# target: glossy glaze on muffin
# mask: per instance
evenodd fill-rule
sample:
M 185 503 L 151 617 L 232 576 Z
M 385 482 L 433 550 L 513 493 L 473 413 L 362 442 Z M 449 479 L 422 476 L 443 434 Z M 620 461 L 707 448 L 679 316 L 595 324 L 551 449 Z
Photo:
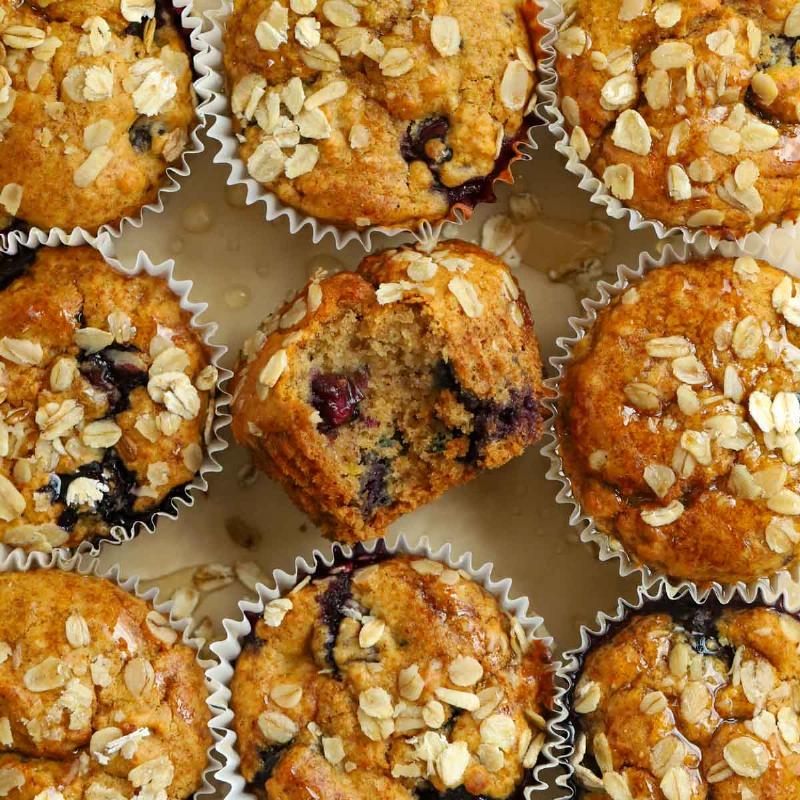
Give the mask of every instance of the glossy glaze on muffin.
M 600 530 L 616 538 L 633 559 L 676 578 L 702 582 L 752 580 L 793 564 L 800 553 L 800 531 L 795 523 L 800 512 L 800 406 L 796 392 L 800 375 L 800 321 L 797 283 L 783 272 L 750 257 L 673 264 L 652 271 L 601 310 L 585 337 L 576 344 L 560 385 L 558 430 L 563 468 L 578 501 Z
M 800 140 L 800 89 L 797 42 L 800 31 L 800 6 L 790 2 L 724 2 L 717 0 L 689 3 L 636 0 L 571 0 L 556 43 L 560 106 L 574 151 L 624 204 L 669 226 L 713 229 L 719 233 L 739 236 L 773 222 L 795 218 L 800 208 L 798 188 Z
M 242 772 L 251 792 L 268 800 L 304 798 L 365 800 L 374 798 L 521 797 L 544 742 L 544 718 L 549 712 L 553 690 L 548 651 L 540 640 L 529 640 L 519 624 L 502 611 L 495 599 L 463 573 L 426 559 L 396 555 L 371 564 L 369 557 L 342 564 L 266 605 L 237 661 L 231 686 L 233 718 Z
M 108 535 L 114 525 L 130 529 L 138 519 L 148 523 L 157 510 L 171 508 L 171 498 L 184 495 L 184 486 L 196 476 L 203 462 L 218 373 L 201 338 L 165 281 L 143 274 L 128 278 L 110 267 L 96 250 L 89 247 L 57 247 L 0 257 L 3 279 L 0 300 L 0 541 L 42 551 Z
M 295 502 L 332 538 L 349 541 L 379 537 L 392 520 L 477 475 L 483 469 L 501 466 L 539 438 L 544 417 L 541 363 L 529 309 L 515 279 L 501 261 L 471 244 L 448 240 L 429 253 L 405 247 L 366 258 L 357 270 L 315 279 L 267 321 L 246 344 L 234 383 L 233 426 L 236 439 L 254 453 L 256 464 L 283 484 Z
M 524 17 L 537 11 L 529 0 L 488 0 L 479 9 L 469 0 L 369 0 L 353 3 L 343 0 L 237 0 L 226 27 L 224 55 L 234 126 L 249 175 L 299 212 L 346 227 L 388 226 L 401 227 L 446 218 L 457 203 L 470 208 L 491 193 L 491 183 L 514 155 L 512 144 L 525 134 L 523 117 L 532 110 L 534 64 Z

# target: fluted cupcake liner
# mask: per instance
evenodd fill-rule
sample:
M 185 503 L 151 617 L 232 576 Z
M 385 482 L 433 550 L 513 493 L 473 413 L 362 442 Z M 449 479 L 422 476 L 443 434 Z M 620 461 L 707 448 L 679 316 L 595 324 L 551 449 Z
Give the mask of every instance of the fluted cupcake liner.
M 118 239 L 128 226 L 140 229 L 144 223 L 146 213 L 161 214 L 164 210 L 164 205 L 167 195 L 177 192 L 181 187 L 182 180 L 188 177 L 191 171 L 188 159 L 204 151 L 204 144 L 200 138 L 200 133 L 206 126 L 205 112 L 199 99 L 198 84 L 200 79 L 196 76 L 193 85 L 196 97 L 196 123 L 189 132 L 189 140 L 178 161 L 167 167 L 162 184 L 157 193 L 156 200 L 141 207 L 136 214 L 122 217 L 119 221 L 101 225 L 94 235 L 80 226 L 67 231 L 58 227 L 47 229 L 25 225 L 23 229 L 13 229 L 5 233 L 0 231 L 0 248 L 9 247 L 13 241 L 23 242 L 31 235 L 48 235 L 51 231 L 60 237 L 67 237 L 71 244 L 94 243 L 105 234 Z M 169 0 L 184 32 L 188 37 L 191 50 L 190 55 L 195 76 L 202 75 L 201 65 L 206 46 L 201 34 L 203 19 L 193 10 L 193 0 Z
M 550 412 L 543 436 L 542 455 L 551 462 L 545 476 L 560 485 L 555 502 L 571 508 L 569 523 L 578 534 L 581 541 L 596 546 L 599 561 L 616 561 L 620 577 L 638 574 L 641 584 L 646 587 L 662 581 L 672 588 L 684 588 L 699 591 L 702 597 L 713 591 L 719 592 L 731 589 L 754 591 L 759 588 L 773 587 L 789 575 L 789 570 L 785 569 L 750 582 L 739 582 L 731 585 L 714 582 L 702 590 L 698 589 L 692 581 L 676 580 L 665 573 L 640 562 L 627 553 L 620 542 L 612 536 L 599 530 L 591 516 L 584 511 L 573 491 L 571 481 L 564 471 L 556 423 L 559 416 L 560 385 L 567 366 L 571 360 L 573 347 L 582 339 L 595 322 L 599 311 L 609 305 L 612 300 L 643 279 L 648 272 L 671 263 L 701 259 L 710 255 L 732 258 L 748 254 L 736 242 L 721 242 L 713 247 L 707 240 L 698 242 L 691 246 L 683 242 L 674 247 L 670 244 L 666 245 L 658 258 L 646 252 L 641 254 L 636 269 L 621 264 L 617 270 L 617 279 L 613 284 L 601 280 L 596 287 L 598 296 L 582 300 L 583 315 L 570 317 L 568 322 L 573 334 L 556 338 L 556 343 L 559 353 L 549 359 L 551 377 L 544 382 L 552 393 L 545 403 Z M 761 253 L 760 258 L 769 260 Z
M 512 580 L 492 578 L 493 563 L 475 564 L 471 551 L 456 555 L 450 543 L 434 549 L 425 536 L 413 545 L 402 534 L 394 543 L 382 539 L 353 546 L 334 544 L 323 550 L 315 549 L 309 560 L 297 556 L 292 573 L 277 569 L 272 572 L 272 588 L 260 583 L 256 587 L 258 599 L 239 601 L 240 618 L 223 620 L 226 638 L 210 646 L 220 663 L 210 671 L 211 678 L 220 689 L 215 695 L 222 713 L 214 720 L 219 736 L 217 751 L 222 767 L 215 778 L 226 787 L 228 797 L 254 800 L 254 795 L 246 791 L 245 781 L 239 770 L 240 759 L 236 749 L 236 736 L 232 728 L 233 712 L 230 707 L 231 694 L 229 687 L 236 661 L 241 651 L 241 642 L 252 630 L 251 615 L 261 615 L 269 601 L 286 595 L 303 580 L 318 570 L 359 557 L 378 553 L 415 555 L 443 563 L 451 568 L 465 571 L 473 581 L 495 597 L 503 610 L 519 622 L 528 639 L 539 639 L 553 654 L 553 640 L 547 632 L 542 617 L 529 614 L 529 600 L 524 597 L 511 598 Z M 524 797 L 528 800 L 548 786 L 541 774 L 556 767 L 559 761 L 559 750 L 566 742 L 554 726 L 555 718 L 547 722 L 546 740 L 532 773 L 534 784 L 525 788 Z M 555 660 L 551 665 L 553 674 L 557 675 L 561 667 Z
M 645 609 L 649 604 L 689 599 L 698 605 L 703 605 L 711 598 L 724 606 L 736 601 L 748 605 L 761 605 L 772 606 L 782 601 L 786 609 L 791 610 L 788 600 L 782 592 L 763 586 L 729 586 L 724 589 L 715 588 L 714 592 L 700 592 L 692 585 L 671 586 L 661 579 L 648 586 L 640 586 L 634 601 L 619 598 L 614 612 L 610 614 L 599 610 L 593 627 L 580 625 L 580 645 L 563 653 L 563 664 L 557 674 L 559 689 L 556 699 L 556 714 L 553 726 L 565 745 L 560 752 L 562 771 L 556 780 L 556 785 L 565 791 L 558 795 L 559 800 L 571 800 L 580 794 L 576 773 L 577 731 L 573 722 L 571 704 L 573 692 L 587 653 L 612 630 L 620 625 L 632 615 Z
M 72 550 L 80 554 L 97 555 L 104 544 L 118 545 L 132 540 L 142 529 L 151 534 L 155 533 L 159 519 L 177 519 L 182 507 L 193 507 L 195 500 L 194 495 L 198 492 L 206 492 L 208 488 L 207 475 L 222 471 L 218 455 L 229 446 L 223 435 L 223 429 L 230 424 L 231 417 L 228 411 L 231 395 L 220 387 L 232 377 L 232 372 L 219 364 L 229 348 L 215 341 L 218 326 L 215 322 L 201 321 L 200 317 L 207 311 L 208 305 L 189 298 L 193 288 L 192 280 L 177 280 L 174 276 L 175 261 L 171 260 L 154 264 L 145 252 L 139 250 L 134 268 L 127 268 L 113 256 L 114 241 L 108 234 L 95 238 L 91 245 L 99 252 L 110 267 L 123 275 L 132 276 L 144 273 L 164 281 L 179 301 L 180 308 L 191 315 L 191 325 L 199 334 L 210 355 L 210 362 L 218 371 L 216 391 L 210 399 L 203 437 L 204 458 L 201 466 L 194 478 L 182 487 L 179 494 L 170 498 L 149 514 L 147 520 L 137 520 L 129 527 L 118 525 L 111 528 L 107 536 L 83 541 Z M 88 243 L 78 231 L 68 235 L 61 231 L 52 230 L 48 233 L 32 229 L 22 240 L 10 242 L 6 248 L 0 248 L 0 254 L 14 254 L 22 247 L 34 248 L 39 247 L 78 246 Z M 9 545 L 0 543 L 0 557 L 11 549 Z M 67 552 L 70 548 L 58 547 L 54 551 Z
M 209 122 L 207 135 L 218 144 L 213 162 L 227 165 L 229 171 L 227 186 L 240 185 L 247 187 L 246 204 L 264 203 L 265 220 L 270 221 L 285 217 L 292 235 L 306 228 L 310 229 L 312 241 L 317 244 L 326 236 L 332 236 L 338 251 L 357 240 L 368 252 L 379 245 L 388 246 L 390 242 L 382 241 L 405 235 L 423 243 L 432 244 L 438 240 L 446 224 L 460 225 L 469 220 L 474 211 L 474 207 L 461 204 L 454 205 L 447 218 L 434 222 L 424 221 L 415 227 L 387 227 L 375 225 L 360 229 L 342 227 L 305 214 L 286 204 L 250 176 L 246 166 L 239 154 L 239 144 L 234 133 L 224 71 L 223 56 L 223 39 L 226 22 L 233 9 L 233 0 L 222 0 L 220 8 L 206 13 L 211 27 L 199 34 L 204 44 L 204 52 L 198 55 L 196 63 L 203 77 L 197 84 L 197 91 L 203 99 L 201 107 Z M 513 168 L 518 161 L 530 161 L 538 147 L 532 133 L 540 123 L 536 116 L 539 112 L 538 102 L 535 108 L 526 118 L 511 147 L 513 154 L 507 166 L 492 179 L 492 196 L 502 184 L 514 185 Z M 537 82 L 543 78 L 538 73 Z
M 96 558 L 83 554 L 75 553 L 71 555 L 55 552 L 47 554 L 39 552 L 26 553 L 18 549 L 0 556 L 0 573 L 25 572 L 36 570 L 56 570 L 104 579 L 114 584 L 124 591 L 148 603 L 168 620 L 170 626 L 178 635 L 182 643 L 196 652 L 196 662 L 203 671 L 208 692 L 206 703 L 211 713 L 209 728 L 214 744 L 207 750 L 207 765 L 204 771 L 202 785 L 191 797 L 196 800 L 215 797 L 216 790 L 210 781 L 221 765 L 215 749 L 221 735 L 217 732 L 220 715 L 219 711 L 222 688 L 211 675 L 211 670 L 219 667 L 217 661 L 202 655 L 203 640 L 191 637 L 191 618 L 174 618 L 172 613 L 173 601 L 159 601 L 157 586 L 142 590 L 139 577 L 133 576 L 125 577 L 118 563 L 105 570 Z

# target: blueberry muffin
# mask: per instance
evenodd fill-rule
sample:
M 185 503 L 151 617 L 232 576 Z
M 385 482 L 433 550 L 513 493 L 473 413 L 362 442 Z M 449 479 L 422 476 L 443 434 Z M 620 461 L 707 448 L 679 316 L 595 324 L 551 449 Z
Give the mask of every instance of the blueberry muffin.
M 349 541 L 379 537 L 392 520 L 477 475 L 481 469 L 501 466 L 539 438 L 544 417 L 542 369 L 529 308 L 517 284 L 504 263 L 473 245 L 449 240 L 427 254 L 411 248 L 393 249 L 365 259 L 356 271 L 316 278 L 268 320 L 245 345 L 234 382 L 233 429 L 237 440 L 252 451 L 257 465 L 282 484 L 295 502 L 331 538 Z
M 174 498 L 185 496 L 185 485 L 196 476 L 203 461 L 207 419 L 212 413 L 217 374 L 207 349 L 165 281 L 146 275 L 124 276 L 108 266 L 98 252 L 86 246 L 22 250 L 19 255 L 0 258 L 0 542 L 40 550 L 76 545 L 85 540 L 107 536 L 115 525 L 129 529 L 138 521 L 149 523 L 157 510 L 171 510 Z
M 800 301 L 797 283 L 783 272 L 748 257 L 670 265 L 653 271 L 600 311 L 596 321 L 574 348 L 561 383 L 560 413 L 557 422 L 564 473 L 570 480 L 575 497 L 600 530 L 617 539 L 632 558 L 674 577 L 704 583 L 750 581 L 794 564 L 800 554 L 800 439 L 800 404 L 796 393 L 800 376 Z
M 114 223 L 154 201 L 165 180 L 167 167 L 179 160 L 195 122 L 191 67 L 188 48 L 164 0 L 89 0 L 21 1 L 0 0 L 0 230 L 13 224 L 70 230 L 79 226 L 93 233 L 104 223 Z
M 609 635 L 594 643 L 585 658 L 571 701 L 576 735 L 574 762 L 580 798 L 626 800 L 790 800 L 800 794 L 800 703 L 800 624 L 794 616 L 768 607 L 721 607 L 713 601 L 699 608 L 688 600 L 652 604 L 613 629 Z
M 52 569 L 0 575 L 0 605 L 4 610 L 0 624 L 0 785 L 3 796 L 31 800 L 123 800 L 127 798 L 178 800 L 191 797 L 201 786 L 211 740 L 203 669 L 196 663 L 194 651 L 180 641 L 166 619 L 149 605 L 106 580 Z
M 311 217 L 350 228 L 371 226 L 402 227 L 448 218 L 456 206 L 466 213 L 480 200 L 493 199 L 492 180 L 506 169 L 526 132 L 525 115 L 532 112 L 535 67 L 525 19 L 539 11 L 530 0 L 485 0 L 478 7 L 470 0 L 237 0 L 226 27 L 224 61 L 235 131 L 249 175 L 286 204 Z
M 716 234 L 741 236 L 772 222 L 795 218 L 800 210 L 798 142 L 800 116 L 800 69 L 797 65 L 800 8 L 791 2 L 699 3 L 635 0 L 571 0 L 556 43 L 561 108 L 574 151 L 622 203 L 665 225 L 708 229 Z
M 285 597 L 271 601 L 257 619 L 237 661 L 231 685 L 233 720 L 242 772 L 250 792 L 267 800 L 340 800 L 467 798 L 521 798 L 525 787 L 534 784 L 532 773 L 545 739 L 545 718 L 551 707 L 553 688 L 550 654 L 541 639 L 529 640 L 519 623 L 502 611 L 495 599 L 466 575 L 437 562 L 411 556 L 349 561 L 329 571 L 321 571 Z

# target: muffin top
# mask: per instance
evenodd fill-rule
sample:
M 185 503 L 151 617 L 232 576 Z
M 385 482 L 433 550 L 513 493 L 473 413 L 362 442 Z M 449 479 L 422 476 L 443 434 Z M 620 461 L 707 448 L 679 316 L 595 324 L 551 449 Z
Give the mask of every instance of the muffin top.
M 504 799 L 527 784 L 545 738 L 543 731 L 553 692 L 549 653 L 541 640 L 529 640 L 518 622 L 502 611 L 495 599 L 463 573 L 426 559 L 398 556 L 367 565 L 350 562 L 300 585 L 287 596 L 269 602 L 239 656 L 231 684 L 234 719 L 242 772 L 251 789 L 260 797 L 285 800 L 350 798 L 399 800 L 466 790 L 470 794 Z
M 578 733 L 574 758 L 577 780 L 587 791 L 580 796 L 597 800 L 609 796 L 617 800 L 767 800 L 791 800 L 800 792 L 800 625 L 794 616 L 764 607 L 725 608 L 684 606 L 680 601 L 631 618 L 589 651 L 571 701 Z
M 191 648 L 179 642 L 168 621 L 148 604 L 103 579 L 58 571 L 54 569 L 0 575 L 0 605 L 4 610 L 0 624 L 0 785 L 3 795 L 34 800 L 125 800 L 134 796 L 143 800 L 183 800 L 200 788 L 211 741 L 204 675 Z
M 677 578 L 702 582 L 751 580 L 792 564 L 800 553 L 800 531 L 795 524 L 800 511 L 800 404 L 796 393 L 800 371 L 800 301 L 797 284 L 785 273 L 747 257 L 669 265 L 655 270 L 600 311 L 596 321 L 575 347 L 562 381 L 558 427 L 564 470 L 584 511 L 595 519 L 599 529 L 619 539 L 631 557 Z
M 128 278 L 110 267 L 97 251 L 87 246 L 22 250 L 18 256 L 0 256 L 3 278 L 0 298 L 0 540 L 8 544 L 47 550 L 56 546 L 74 546 L 84 539 L 106 535 L 115 524 L 129 528 L 136 520 L 146 520 L 194 478 L 203 461 L 206 418 L 211 411 L 217 372 L 197 331 L 164 280 L 143 274 Z
M 446 218 L 455 204 L 470 208 L 491 193 L 492 178 L 509 163 L 532 97 L 534 65 L 524 15 L 536 13 L 530 0 L 486 0 L 478 6 L 471 0 L 236 0 L 226 31 L 224 60 L 240 152 L 251 177 L 304 214 L 347 227 L 385 226 L 400 227 Z
M 800 114 L 800 69 L 797 65 L 800 7 L 786 0 L 765 0 L 744 3 L 715 0 L 687 3 L 640 0 L 573 0 L 556 42 L 561 106 L 576 153 L 622 202 L 646 216 L 669 225 L 711 229 L 739 236 L 785 218 L 793 219 L 800 209 L 798 142 Z
M 169 13 L 153 0 L 50 0 L 41 2 L 0 0 L 0 231 L 15 219 L 42 228 L 60 227 L 66 230 L 79 226 L 93 232 L 102 224 L 115 222 L 155 200 L 169 164 L 179 159 L 195 121 L 191 69 L 187 48 Z

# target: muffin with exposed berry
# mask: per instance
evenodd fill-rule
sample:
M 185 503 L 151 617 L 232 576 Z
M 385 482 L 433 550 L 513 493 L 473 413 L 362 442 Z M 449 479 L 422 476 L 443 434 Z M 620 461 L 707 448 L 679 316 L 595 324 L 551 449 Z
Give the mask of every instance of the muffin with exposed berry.
M 0 259 L 0 542 L 40 550 L 71 546 L 111 534 L 118 525 L 129 531 L 139 522 L 151 524 L 156 512 L 172 509 L 175 498 L 186 496 L 186 485 L 194 479 L 204 461 L 207 420 L 212 413 L 217 374 L 206 345 L 164 280 L 144 274 L 125 276 L 108 265 L 97 251 L 88 247 L 61 247 L 22 251 Z
M 473 245 L 447 240 L 430 252 L 409 248 L 393 249 L 365 259 L 356 271 L 314 278 L 298 295 L 268 319 L 245 346 L 234 384 L 233 427 L 237 440 L 253 452 L 256 464 L 282 483 L 293 499 L 330 538 L 349 541 L 380 536 L 390 522 L 486 469 L 501 466 L 539 438 L 544 418 L 542 369 L 530 311 L 515 279 L 501 261 Z
M 261 799 L 374 800 L 378 798 L 521 798 L 526 789 L 536 783 L 533 774 L 546 738 L 545 727 L 554 695 L 550 654 L 545 642 L 528 635 L 517 620 L 504 612 L 496 599 L 464 573 L 425 558 L 381 555 L 360 557 L 317 572 L 288 595 L 269 602 L 244 641 L 231 682 L 231 705 L 242 774 L 249 790 Z
M 285 203 L 303 214 L 347 228 L 363 228 L 373 225 L 397 228 L 453 217 L 456 207 L 468 215 L 479 201 L 493 198 L 492 183 L 512 162 L 527 132 L 526 115 L 532 114 L 535 67 L 525 19 L 539 12 L 532 0 L 485 0 L 478 8 L 472 0 L 408 0 L 237 0 L 226 26 L 224 64 L 230 94 L 233 130 L 249 175 Z
M 557 427 L 564 472 L 571 482 L 575 497 L 600 530 L 617 539 L 633 559 L 674 577 L 704 583 L 750 581 L 793 565 L 800 555 L 800 438 L 800 402 L 796 393 L 800 376 L 800 285 L 785 273 L 749 257 L 672 264 L 652 271 L 599 311 L 596 320 L 574 347 L 561 380 Z
M 151 606 L 105 579 L 53 569 L 0 575 L 0 605 L 5 611 L 0 622 L 0 693 L 3 699 L 0 721 L 0 792 L 10 798 L 117 800 L 125 798 L 187 800 L 202 786 L 211 740 L 204 674 L 191 648 L 179 641 L 168 620 Z
M 81 227 L 92 232 L 105 223 L 115 223 L 154 201 L 167 176 L 167 167 L 180 159 L 196 121 L 189 52 L 171 7 L 159 0 L 60 0 L 45 2 L 0 0 L 0 231 L 12 225 L 70 229 Z
M 682 3 L 671 0 L 650 3 L 643 0 L 571 0 L 567 5 L 568 20 L 556 39 L 560 105 L 573 150 L 616 198 L 645 217 L 672 226 L 708 229 L 716 234 L 742 236 L 765 225 L 796 218 L 800 209 L 800 162 L 796 154 L 800 137 L 800 69 L 797 65 L 800 30 L 800 3 Z
M 790 800 L 800 794 L 798 693 L 800 689 L 800 625 L 795 616 L 766 606 L 723 606 L 713 600 L 699 606 L 687 598 L 649 603 L 601 638 L 591 637 L 571 699 L 572 721 L 575 726 L 574 777 L 580 800 L 635 798 L 639 800 Z

